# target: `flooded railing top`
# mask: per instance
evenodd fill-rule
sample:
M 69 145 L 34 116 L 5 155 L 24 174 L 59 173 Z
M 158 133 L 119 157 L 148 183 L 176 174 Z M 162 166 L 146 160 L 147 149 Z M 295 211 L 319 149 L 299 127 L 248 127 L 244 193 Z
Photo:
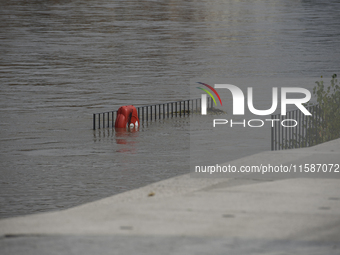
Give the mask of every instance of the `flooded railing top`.
M 186 100 L 174 101 L 163 103 L 140 106 L 136 107 L 138 114 L 139 121 L 142 122 L 175 117 L 180 117 L 188 115 L 191 113 L 200 111 L 201 103 L 201 98 L 197 98 L 195 99 L 190 99 Z M 117 113 L 118 109 L 113 111 L 103 112 L 93 114 L 93 130 L 104 128 L 114 127 L 115 120 L 117 117 Z M 207 104 L 213 106 L 213 100 L 209 97 Z

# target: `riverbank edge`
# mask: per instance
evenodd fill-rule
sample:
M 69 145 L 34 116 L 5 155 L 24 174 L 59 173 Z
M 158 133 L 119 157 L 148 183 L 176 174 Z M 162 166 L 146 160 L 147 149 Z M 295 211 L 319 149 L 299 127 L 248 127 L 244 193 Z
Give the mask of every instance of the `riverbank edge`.
M 203 236 L 254 239 L 265 239 L 282 240 L 293 239 L 305 241 L 338 243 L 336 236 L 340 236 L 340 229 L 334 228 L 340 220 L 340 198 L 338 194 L 340 182 L 340 172 L 336 178 L 310 177 L 303 176 L 297 178 L 270 176 L 246 175 L 233 178 L 192 178 L 190 174 L 182 175 L 96 201 L 60 211 L 42 213 L 0 220 L 0 236 L 4 238 L 21 236 L 51 236 L 88 235 L 103 236 L 107 235 L 130 236 Z M 265 158 L 270 158 L 278 164 L 283 164 L 289 162 L 300 164 L 312 159 L 316 162 L 325 163 L 340 163 L 340 138 L 323 144 L 308 148 L 280 151 L 272 151 L 264 152 L 229 162 L 228 164 L 243 164 L 260 161 Z M 305 232 L 300 238 L 289 237 L 296 233 Z M 229 219 L 226 226 L 229 231 L 221 227 L 225 224 L 225 218 Z M 308 233 L 311 229 L 315 230 L 313 234 Z

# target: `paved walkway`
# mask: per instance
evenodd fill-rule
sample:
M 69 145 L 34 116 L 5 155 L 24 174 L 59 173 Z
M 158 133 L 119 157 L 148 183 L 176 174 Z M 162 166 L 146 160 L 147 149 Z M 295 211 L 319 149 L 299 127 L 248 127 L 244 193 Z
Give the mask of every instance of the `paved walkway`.
M 162 254 L 336 254 L 340 254 L 340 168 L 338 173 L 326 174 L 322 173 L 294 174 L 244 174 L 231 178 L 193 178 L 188 174 L 159 182 L 138 189 L 62 211 L 38 214 L 27 216 L 0 220 L 0 254 Z M 273 163 L 286 165 L 322 164 L 340 164 L 340 138 L 311 148 L 261 153 L 227 163 L 235 165 L 249 165 L 259 163 L 266 159 Z

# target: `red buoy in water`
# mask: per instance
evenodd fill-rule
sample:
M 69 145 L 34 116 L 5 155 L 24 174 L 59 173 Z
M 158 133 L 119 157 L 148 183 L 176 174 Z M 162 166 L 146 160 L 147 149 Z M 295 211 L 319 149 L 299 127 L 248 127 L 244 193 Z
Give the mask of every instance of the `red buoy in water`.
M 139 125 L 139 120 L 137 110 L 133 105 L 130 105 L 126 106 L 122 106 L 118 109 L 117 113 L 117 117 L 115 123 L 115 128 L 133 128 L 133 127 L 137 128 Z

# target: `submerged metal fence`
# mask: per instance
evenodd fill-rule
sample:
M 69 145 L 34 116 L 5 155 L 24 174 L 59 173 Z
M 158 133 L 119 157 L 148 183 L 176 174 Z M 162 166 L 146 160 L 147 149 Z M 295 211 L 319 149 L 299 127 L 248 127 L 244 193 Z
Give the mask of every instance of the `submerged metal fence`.
M 201 99 L 197 98 L 198 99 L 193 99 L 177 101 L 150 105 L 136 107 L 138 114 L 139 121 L 142 123 L 148 121 L 152 121 L 176 117 L 180 117 L 188 115 L 191 113 L 200 111 Z M 114 127 L 118 109 L 114 111 L 95 113 L 93 115 L 93 130 L 104 128 Z M 208 98 L 207 105 L 213 107 L 213 100 L 210 98 Z
M 305 108 L 313 115 L 309 116 L 306 116 L 299 110 L 288 111 L 285 116 L 279 114 L 271 115 L 272 122 L 271 135 L 271 150 L 280 150 L 298 148 L 305 147 L 309 147 L 317 144 L 323 142 L 324 139 L 322 130 L 324 125 L 324 118 L 322 110 L 319 105 L 312 105 Z

